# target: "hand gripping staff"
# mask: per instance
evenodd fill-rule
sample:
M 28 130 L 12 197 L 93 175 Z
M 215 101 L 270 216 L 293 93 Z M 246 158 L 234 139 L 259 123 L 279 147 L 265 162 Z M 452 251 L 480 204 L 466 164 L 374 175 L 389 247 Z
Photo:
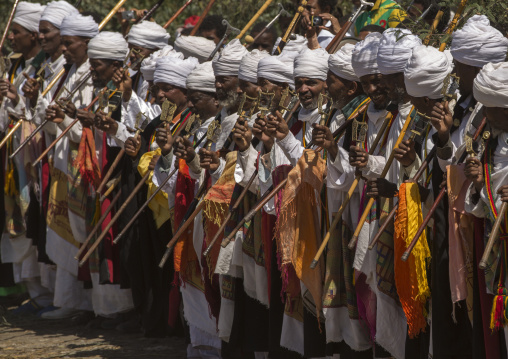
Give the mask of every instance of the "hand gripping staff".
M 332 232 L 335 228 L 342 217 L 343 213 L 359 183 L 361 175 L 357 175 L 354 180 L 349 190 L 346 199 L 344 200 L 335 216 L 333 221 L 314 258 L 312 262 L 310 268 L 315 269 L 323 252 L 327 245 L 331 237 Z M 383 137 L 386 130 L 391 120 L 391 116 L 387 116 L 384 121 L 381 128 L 374 141 L 369 151 L 369 155 L 373 155 L 380 141 Z M 357 115 L 364 112 L 362 111 L 358 111 Z M 367 106 L 368 104 L 364 105 Z
M 473 138 L 466 138 L 467 142 L 466 143 L 467 150 L 463 153 L 458 162 L 459 163 L 463 163 L 468 155 L 475 156 L 481 155 L 484 149 L 484 143 L 490 136 L 490 131 L 484 131 L 482 136 L 480 139 L 481 142 L 478 150 L 473 149 L 473 143 L 477 141 L 480 136 L 481 135 L 486 123 L 486 118 L 483 118 L 482 122 L 476 131 Z M 420 226 L 415 236 L 403 255 L 401 259 L 406 262 L 413 249 L 433 215 L 439 203 L 444 197 L 446 193 L 446 185 L 440 191 L 433 204 L 430 210 Z M 486 250 L 482 259 L 487 259 L 488 253 L 485 257 Z M 477 115 L 481 118 L 481 114 Z
M 223 239 L 221 246 L 224 248 L 230 243 L 232 239 L 244 224 L 252 220 L 257 212 L 261 210 L 265 204 L 279 192 L 287 183 L 288 179 L 286 178 L 279 183 L 275 188 L 271 186 L 258 202 L 237 225 L 229 235 Z M 318 109 L 320 116 L 321 114 L 320 124 L 324 125 L 327 119 L 333 115 L 331 98 L 325 95 L 321 94 L 318 100 Z M 345 122 L 336 132 L 344 131 L 350 124 L 350 122 Z M 312 141 L 305 147 L 307 149 L 313 146 Z M 316 152 L 321 151 L 321 148 L 317 148 Z M 325 99 L 328 100 L 325 105 Z
M 157 188 L 152 194 L 138 210 L 132 218 L 117 236 L 113 241 L 116 245 L 121 238 L 125 235 L 132 225 L 137 219 L 149 204 L 162 189 L 165 185 L 173 176 L 178 170 L 178 163 L 175 159 L 175 167 L 171 173 L 161 182 Z M 200 121 L 198 116 L 193 116 L 187 120 L 186 127 L 185 126 L 186 133 L 185 138 L 188 138 L 195 134 L 201 125 L 201 121 Z
M 87 261 L 89 257 L 97 247 L 103 239 L 119 218 L 121 214 L 125 211 L 130 202 L 132 201 L 148 179 L 150 175 L 151 171 L 147 171 L 143 177 L 138 183 L 134 189 L 122 205 L 115 214 L 111 220 L 101 234 L 92 245 L 87 252 L 84 257 L 80 260 L 79 266 L 81 266 Z M 173 110 L 171 115 L 170 113 L 165 121 L 171 122 L 175 110 Z M 175 137 L 179 135 L 179 134 L 182 129 L 181 125 L 176 132 Z M 106 212 L 107 215 L 111 211 L 112 207 L 111 205 Z M 172 129 L 173 130 L 178 126 L 178 122 Z M 176 109 L 176 105 L 173 105 L 174 109 L 175 109 Z M 166 114 L 162 113 L 161 117 Z
M 341 41 L 342 41 L 346 34 L 356 21 L 358 17 L 366 8 L 370 6 L 374 6 L 374 3 L 367 2 L 364 0 L 360 0 L 361 5 L 354 14 L 353 13 L 346 23 L 342 27 L 341 29 L 335 36 L 326 48 L 327 52 L 332 54 L 336 52 Z
M 200 186 L 195 197 L 191 203 L 176 233 L 168 243 L 166 250 L 159 264 L 159 268 L 163 268 L 171 253 L 175 244 L 179 238 L 189 226 L 193 223 L 194 219 L 204 207 L 205 203 L 203 200 L 207 193 L 207 181 L 205 180 Z M 198 141 L 194 146 L 195 149 L 201 143 L 204 138 L 208 139 L 203 147 L 209 150 L 213 143 L 217 142 L 218 139 L 221 132 L 220 117 L 220 113 L 210 125 L 206 134 L 201 138 Z
M 284 35 L 281 39 L 277 47 L 272 55 L 279 55 L 289 40 L 290 36 L 294 30 L 297 25 L 297 24 L 301 18 L 304 8 L 307 4 L 308 0 L 302 0 L 299 7 L 298 7 L 297 11 L 287 29 Z
M 34 168 L 49 152 L 72 128 L 79 120 L 77 117 L 57 138 L 53 141 L 39 157 L 32 165 Z M 139 56 L 135 61 L 128 64 L 124 65 L 123 70 L 124 71 L 131 67 L 133 68 L 143 61 L 143 56 Z M 87 111 L 91 111 L 93 105 L 100 99 L 101 93 L 83 110 Z M 116 91 L 115 95 L 118 96 L 122 92 Z M 127 59 L 131 56 L 128 54 Z
M 442 93 L 446 101 L 457 97 L 455 94 L 459 84 L 459 79 L 455 74 L 450 74 L 445 78 Z M 395 217 L 399 203 L 397 202 L 392 209 L 369 245 L 369 249 L 373 249 L 387 227 Z M 418 182 L 420 178 L 428 167 L 436 153 L 438 147 L 434 146 L 423 161 L 420 167 L 411 180 L 413 182 Z M 423 114 L 419 113 L 418 114 L 423 119 L 415 122 L 415 126 L 419 126 L 421 129 L 416 131 L 424 133 L 429 126 L 430 118 Z M 418 136 L 422 143 L 424 140 L 423 136 Z M 479 123 L 475 124 L 479 126 Z M 481 121 L 480 117 L 479 121 Z
M 256 169 L 245 186 L 224 220 L 209 245 L 203 253 L 207 257 L 215 243 L 223 232 L 228 222 L 241 203 L 258 174 L 258 170 Z M 285 91 L 279 103 L 279 108 L 283 117 L 286 122 L 291 118 L 293 113 L 299 106 L 298 97 L 292 93 L 290 97 L 290 91 L 288 87 Z M 261 117 L 265 117 L 269 110 L 273 96 L 271 93 L 266 93 L 260 92 L 258 101 L 260 104 L 259 108 L 261 113 Z M 250 113 L 242 115 L 239 121 L 241 121 L 245 118 L 250 116 Z M 288 97 L 290 103 L 286 105 Z M 266 99 L 266 102 L 262 99 Z

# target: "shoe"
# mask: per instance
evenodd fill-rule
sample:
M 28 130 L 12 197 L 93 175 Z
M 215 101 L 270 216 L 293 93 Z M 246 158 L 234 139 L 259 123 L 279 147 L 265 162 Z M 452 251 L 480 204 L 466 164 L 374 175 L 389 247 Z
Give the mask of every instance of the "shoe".
M 47 319 L 51 319 L 53 320 L 70 318 L 74 316 L 80 312 L 79 310 L 67 308 L 60 308 L 55 310 L 47 312 L 41 314 L 41 318 Z
M 141 324 L 139 318 L 136 317 L 122 323 L 115 327 L 115 330 L 120 332 L 122 333 L 129 334 L 140 333 L 141 331 Z
M 76 325 L 87 325 L 96 318 L 96 317 L 93 311 L 79 311 L 78 313 L 71 318 L 72 323 Z
M 41 317 L 42 314 L 48 312 L 53 311 L 58 309 L 58 308 L 52 305 L 49 305 L 38 311 L 36 315 L 38 316 L 36 317 Z
M 22 305 L 12 311 L 12 314 L 17 315 L 36 315 L 39 311 L 43 309 L 43 307 L 39 305 L 33 300 L 29 300 L 29 301 Z

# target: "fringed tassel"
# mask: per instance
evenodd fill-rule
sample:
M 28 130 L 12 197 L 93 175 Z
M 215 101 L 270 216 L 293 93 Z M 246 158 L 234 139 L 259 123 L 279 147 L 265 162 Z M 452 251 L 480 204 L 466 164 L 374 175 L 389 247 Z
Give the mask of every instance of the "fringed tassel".
M 498 287 L 497 295 L 494 297 L 492 310 L 491 315 L 490 330 L 498 330 L 508 323 L 505 312 L 506 307 L 507 293 L 506 288 L 502 287 Z

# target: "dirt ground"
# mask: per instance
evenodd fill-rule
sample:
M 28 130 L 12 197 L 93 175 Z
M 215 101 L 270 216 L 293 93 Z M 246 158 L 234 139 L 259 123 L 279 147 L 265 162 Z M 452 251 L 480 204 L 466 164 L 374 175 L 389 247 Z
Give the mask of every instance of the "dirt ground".
M 185 338 L 181 337 L 159 338 L 145 338 L 140 334 L 122 334 L 113 330 L 91 329 L 83 325 L 77 325 L 69 320 L 46 320 L 31 316 L 22 317 L 13 315 L 3 307 L 0 306 L 0 358 L 16 358 L 31 359 L 54 358 L 171 358 L 186 358 Z

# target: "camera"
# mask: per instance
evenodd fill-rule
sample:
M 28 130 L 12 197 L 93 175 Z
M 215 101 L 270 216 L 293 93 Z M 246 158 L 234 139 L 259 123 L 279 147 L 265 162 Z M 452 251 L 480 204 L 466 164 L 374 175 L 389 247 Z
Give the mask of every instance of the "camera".
M 324 21 L 322 17 L 318 16 L 313 16 L 311 20 L 312 20 L 312 26 L 316 27 L 325 25 L 324 24 Z
M 130 10 L 131 11 L 123 11 L 122 14 L 122 18 L 125 20 L 130 20 L 135 19 L 136 15 L 135 15 L 134 11 Z

